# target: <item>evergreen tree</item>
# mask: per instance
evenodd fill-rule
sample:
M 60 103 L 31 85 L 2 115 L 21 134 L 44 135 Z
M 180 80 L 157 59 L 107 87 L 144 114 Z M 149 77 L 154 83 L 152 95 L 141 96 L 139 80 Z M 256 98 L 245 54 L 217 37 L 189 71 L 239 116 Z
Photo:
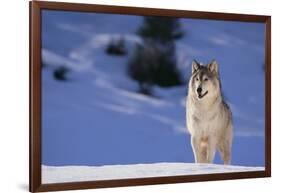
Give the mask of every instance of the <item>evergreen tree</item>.
M 107 46 L 106 51 L 106 53 L 110 55 L 121 56 L 125 55 L 127 52 L 125 46 L 125 41 L 123 37 L 119 37 L 121 38 L 112 38 Z
M 144 22 L 137 32 L 143 39 L 148 40 L 156 41 L 160 43 L 170 43 L 182 37 L 183 37 L 184 32 L 183 34 L 179 20 L 177 18 L 165 17 L 161 17 L 149 16 L 144 18 Z
M 175 18 L 165 17 L 144 17 L 144 21 L 142 26 L 138 29 L 137 34 L 141 36 L 143 40 L 143 44 L 138 46 L 132 58 L 129 62 L 128 68 L 129 74 L 132 78 L 138 81 L 140 86 L 140 91 L 144 93 L 151 93 L 147 90 L 149 90 L 150 85 L 155 84 L 160 86 L 165 87 L 173 86 L 181 84 L 181 77 L 177 67 L 176 53 L 174 41 L 182 37 L 183 36 L 183 32 L 181 28 L 179 20 Z M 145 87 L 142 85 L 146 85 Z
M 53 76 L 56 80 L 61 81 L 65 81 L 67 80 L 67 76 L 66 75 L 69 71 L 69 69 L 64 66 L 59 66 L 61 67 L 56 68 L 53 73 Z

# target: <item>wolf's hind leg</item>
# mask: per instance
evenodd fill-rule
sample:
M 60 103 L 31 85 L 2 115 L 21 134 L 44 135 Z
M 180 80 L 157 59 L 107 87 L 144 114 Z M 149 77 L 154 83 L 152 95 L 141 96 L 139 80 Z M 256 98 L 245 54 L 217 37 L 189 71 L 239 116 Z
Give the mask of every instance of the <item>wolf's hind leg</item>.
M 220 144 L 219 144 L 218 148 L 222 159 L 225 165 L 229 165 L 231 162 L 231 145 L 232 145 L 230 140 L 225 140 L 225 141 Z

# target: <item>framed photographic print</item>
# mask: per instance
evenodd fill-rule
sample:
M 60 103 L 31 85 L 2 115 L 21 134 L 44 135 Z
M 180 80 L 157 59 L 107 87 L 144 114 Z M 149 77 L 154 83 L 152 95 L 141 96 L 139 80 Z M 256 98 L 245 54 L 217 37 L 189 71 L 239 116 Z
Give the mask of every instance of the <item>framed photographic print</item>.
M 160 9 L 68 3 L 30 1 L 30 192 L 95 188 L 173 183 L 264 177 L 271 177 L 271 16 Z

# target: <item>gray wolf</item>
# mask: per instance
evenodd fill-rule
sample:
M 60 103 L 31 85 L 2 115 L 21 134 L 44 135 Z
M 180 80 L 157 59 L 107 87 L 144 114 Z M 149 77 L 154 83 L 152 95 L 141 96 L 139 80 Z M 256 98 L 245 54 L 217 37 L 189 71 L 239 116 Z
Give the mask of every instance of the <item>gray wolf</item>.
M 191 143 L 196 163 L 213 163 L 216 151 L 218 150 L 225 165 L 226 164 L 230 164 L 231 160 L 231 153 L 233 133 L 232 116 L 231 110 L 224 100 L 222 95 L 221 84 L 218 68 L 218 64 L 214 59 L 210 64 L 205 65 L 194 60 L 192 63 L 192 73 L 188 85 L 188 94 L 186 102 L 186 122 L 188 130 L 191 135 Z

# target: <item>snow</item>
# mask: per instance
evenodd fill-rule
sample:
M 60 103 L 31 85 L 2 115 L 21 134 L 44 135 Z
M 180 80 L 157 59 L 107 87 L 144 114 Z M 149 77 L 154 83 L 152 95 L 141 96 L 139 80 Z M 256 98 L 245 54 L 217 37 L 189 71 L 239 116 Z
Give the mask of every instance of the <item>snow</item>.
M 253 171 L 265 171 L 264 167 L 248 167 L 227 165 L 205 164 L 181 163 L 154 163 L 150 164 L 145 164 L 123 165 L 118 165 L 94 166 L 63 166 L 59 167 L 49 166 L 42 165 L 42 184 L 70 182 L 89 181 L 108 180 L 119 179 L 142 178 L 151 177 L 177 176 L 186 175 L 208 174 L 221 173 L 227 173 Z
M 209 172 L 226 172 L 234 170 L 261 169 L 264 165 L 264 74 L 262 68 L 264 57 L 264 25 L 256 23 L 214 21 L 186 19 L 181 21 L 187 33 L 184 38 L 176 43 L 177 48 L 178 66 L 187 81 L 190 74 L 190 62 L 194 58 L 205 63 L 216 57 L 220 67 L 220 72 L 224 94 L 234 116 L 234 134 L 232 163 L 238 166 L 205 165 L 199 168 L 194 163 L 193 155 L 190 143 L 190 138 L 185 125 L 185 99 L 187 92 L 187 85 L 169 88 L 153 87 L 154 96 L 148 96 L 138 93 L 138 84 L 127 76 L 126 65 L 135 43 L 141 41 L 135 34 L 137 28 L 143 19 L 137 16 L 64 12 L 44 10 L 42 14 L 42 58 L 44 65 L 42 72 L 42 155 L 43 173 L 42 177 L 48 181 L 65 180 L 72 180 L 70 175 L 64 175 L 66 171 L 73 173 L 74 169 L 82 172 L 80 177 L 75 177 L 75 182 L 84 176 L 89 176 L 89 180 L 93 180 L 94 174 L 111 167 L 134 168 L 131 164 L 137 164 L 142 163 L 145 168 L 155 166 L 160 167 L 171 167 L 172 173 L 166 175 L 181 175 L 183 171 L 179 170 L 179 166 L 186 169 L 184 174 L 189 174 Z M 124 37 L 129 54 L 123 57 L 110 56 L 105 53 L 105 47 L 112 37 Z M 66 82 L 54 80 L 53 71 L 59 66 L 65 66 L 70 69 Z M 222 163 L 217 153 L 214 164 Z M 137 174 L 129 171 L 127 177 L 145 174 Z M 159 169 L 159 175 L 165 175 L 165 170 Z M 106 176 L 111 179 L 116 176 Z M 103 178 L 100 174 L 97 178 Z M 154 173 L 147 175 L 158 175 Z M 87 170 L 96 172 L 86 172 Z

